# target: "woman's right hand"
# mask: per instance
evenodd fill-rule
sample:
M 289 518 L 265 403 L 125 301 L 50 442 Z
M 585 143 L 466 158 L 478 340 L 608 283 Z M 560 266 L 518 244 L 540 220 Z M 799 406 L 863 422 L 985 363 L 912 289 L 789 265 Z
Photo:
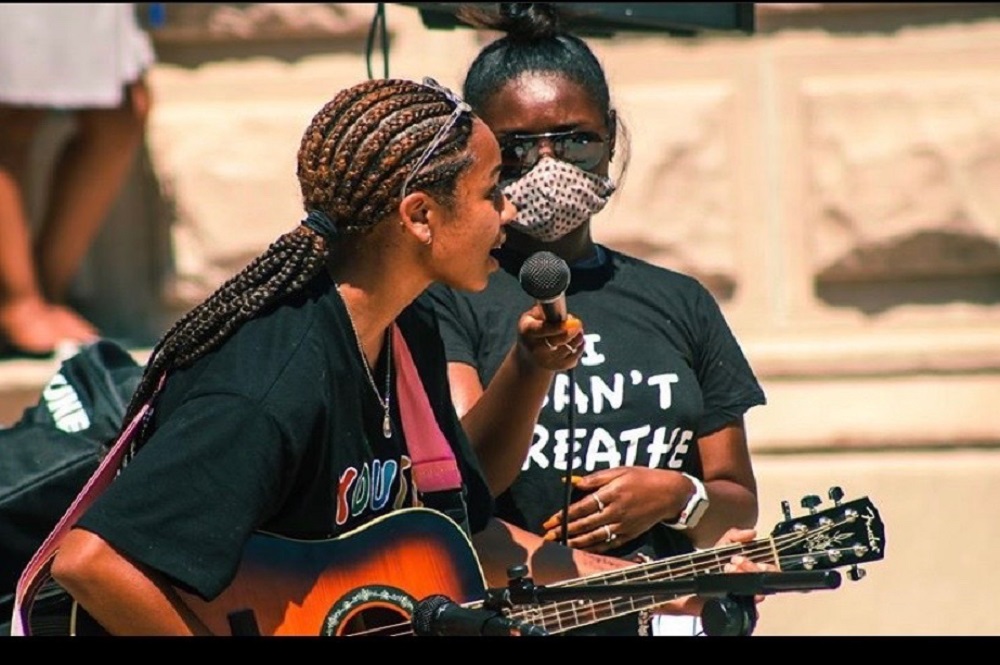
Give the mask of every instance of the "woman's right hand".
M 564 321 L 558 323 L 546 321 L 541 305 L 537 304 L 520 317 L 518 325 L 518 346 L 521 358 L 540 368 L 552 371 L 560 371 L 570 369 L 576 366 L 585 349 L 585 341 L 582 322 L 570 313 Z

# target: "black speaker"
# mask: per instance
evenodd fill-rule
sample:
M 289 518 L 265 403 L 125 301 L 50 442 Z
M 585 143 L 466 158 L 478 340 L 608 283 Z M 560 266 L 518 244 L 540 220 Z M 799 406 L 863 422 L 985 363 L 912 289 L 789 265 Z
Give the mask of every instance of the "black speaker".
M 755 28 L 754 2 L 723 3 L 719 2 L 659 3 L 576 3 L 558 3 L 566 15 L 564 22 L 565 27 L 578 35 L 589 36 L 611 36 L 619 32 L 660 33 L 675 36 L 694 36 L 703 32 L 738 32 L 751 35 Z M 430 29 L 451 29 L 468 26 L 456 17 L 456 11 L 463 3 L 413 3 L 406 2 L 397 4 L 418 8 L 424 26 Z

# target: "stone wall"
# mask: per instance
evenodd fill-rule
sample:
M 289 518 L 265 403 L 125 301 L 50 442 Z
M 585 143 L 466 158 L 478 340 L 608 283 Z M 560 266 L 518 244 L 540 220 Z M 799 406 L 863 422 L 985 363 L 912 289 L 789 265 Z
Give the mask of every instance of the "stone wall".
M 769 599 L 758 631 L 764 634 L 995 634 L 998 628 L 989 611 L 1000 587 L 988 574 L 988 552 L 1000 545 L 995 477 L 1000 465 L 1000 142 L 1000 14 L 997 3 L 760 4 L 755 36 L 716 35 L 685 39 L 625 36 L 591 41 L 608 70 L 618 111 L 632 133 L 631 160 L 621 195 L 595 222 L 598 239 L 699 278 L 715 292 L 768 393 L 769 405 L 751 411 L 748 422 L 761 490 L 763 533 L 781 519 L 779 503 L 834 486 L 878 499 L 887 522 L 889 553 L 859 584 L 803 599 L 794 594 Z M 166 11 L 178 21 L 154 32 L 160 61 L 150 76 L 155 100 L 144 161 L 92 257 L 77 294 L 104 327 L 127 338 L 144 340 L 197 301 L 302 217 L 294 174 L 298 138 L 314 112 L 339 89 L 367 78 L 364 42 L 375 5 L 230 5 L 171 3 Z M 390 75 L 418 78 L 429 73 L 453 88 L 487 36 L 470 30 L 428 31 L 413 8 L 389 4 Z M 383 61 L 376 53 L 370 65 L 381 76 Z

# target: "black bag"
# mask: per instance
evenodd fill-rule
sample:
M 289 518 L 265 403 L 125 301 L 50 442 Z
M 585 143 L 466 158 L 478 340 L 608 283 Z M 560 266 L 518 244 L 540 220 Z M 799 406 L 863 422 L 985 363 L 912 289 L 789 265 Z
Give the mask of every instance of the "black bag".
M 127 405 L 138 385 L 143 369 L 125 349 L 108 339 L 81 347 L 79 353 L 63 361 L 59 370 L 46 385 L 37 404 L 25 410 L 20 420 L 7 428 L 0 428 L 0 630 L 7 629 L 18 578 L 29 561 L 95 471 L 119 432 Z

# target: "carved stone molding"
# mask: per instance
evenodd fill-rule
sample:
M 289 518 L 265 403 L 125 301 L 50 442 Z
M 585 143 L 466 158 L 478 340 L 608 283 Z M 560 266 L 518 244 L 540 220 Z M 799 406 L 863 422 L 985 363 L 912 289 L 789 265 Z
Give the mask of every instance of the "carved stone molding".
M 266 56 L 289 62 L 306 57 L 341 52 L 360 53 L 364 51 L 374 16 L 376 3 L 179 3 L 161 3 L 161 15 L 154 24 L 149 20 L 154 6 L 147 2 L 148 11 L 140 10 L 140 19 L 149 31 L 160 63 L 194 67 L 226 59 L 242 59 Z M 387 37 L 391 42 L 392 28 L 387 25 Z
M 375 3 L 180 3 L 163 3 L 162 17 L 155 25 L 150 22 L 150 14 L 140 14 L 143 24 L 150 30 L 155 42 L 161 43 L 255 40 L 262 41 L 293 38 L 354 38 L 367 34 L 374 14 Z
M 1000 3 L 885 3 L 871 2 L 867 3 L 755 3 L 755 34 L 764 34 L 792 30 L 822 30 L 829 33 L 890 33 L 918 26 L 927 26 L 976 21 L 986 18 L 1000 18 Z

